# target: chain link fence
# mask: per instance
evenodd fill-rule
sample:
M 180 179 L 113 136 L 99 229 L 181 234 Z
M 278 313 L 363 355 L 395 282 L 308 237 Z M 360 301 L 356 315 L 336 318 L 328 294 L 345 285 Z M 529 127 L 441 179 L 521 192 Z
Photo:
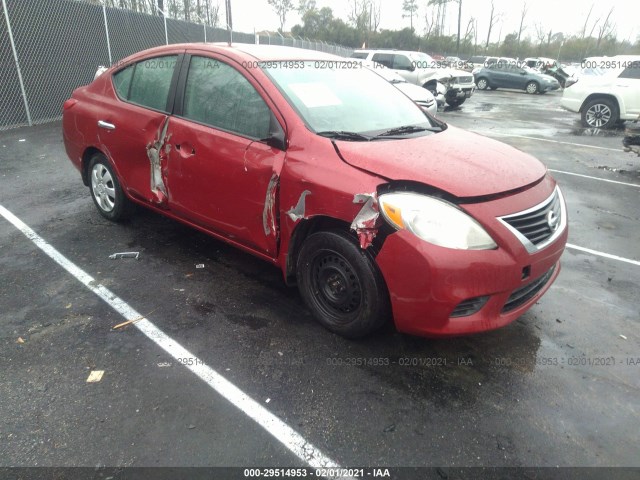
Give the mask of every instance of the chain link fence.
M 0 28 L 0 130 L 21 126 L 43 123 L 61 118 L 62 105 L 75 88 L 91 82 L 98 66 L 113 64 L 133 53 L 152 47 L 169 43 L 228 41 L 230 35 L 227 30 L 156 15 L 140 13 L 80 0 L 0 0 L 2 7 Z M 278 34 L 256 35 L 232 31 L 233 42 L 281 45 L 317 50 L 349 57 L 352 49 L 306 39 L 286 37 Z

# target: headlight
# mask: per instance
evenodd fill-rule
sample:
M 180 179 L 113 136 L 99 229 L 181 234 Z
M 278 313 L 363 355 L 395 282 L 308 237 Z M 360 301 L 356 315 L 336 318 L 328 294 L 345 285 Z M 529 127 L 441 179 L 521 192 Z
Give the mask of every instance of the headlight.
M 439 199 L 415 193 L 389 193 L 379 196 L 380 210 L 387 222 L 399 230 L 407 230 L 423 240 L 438 246 L 455 249 L 474 250 L 481 250 L 498 248 L 496 244 L 490 236 L 478 222 L 452 204 Z

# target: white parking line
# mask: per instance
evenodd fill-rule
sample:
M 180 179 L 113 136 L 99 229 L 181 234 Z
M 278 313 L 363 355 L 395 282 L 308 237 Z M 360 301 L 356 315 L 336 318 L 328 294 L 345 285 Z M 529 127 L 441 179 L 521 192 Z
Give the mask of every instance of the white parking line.
M 594 255 L 619 261 L 627 263 L 638 266 L 640 266 L 640 261 L 633 260 L 618 256 L 601 252 L 583 247 L 567 243 L 566 248 L 572 249 L 580 251 Z
M 640 184 L 638 184 L 623 182 L 591 176 L 571 172 L 563 171 L 552 169 L 547 169 L 552 172 L 563 174 L 575 176 L 611 183 L 640 188 Z
M 105 287 L 97 283 L 92 277 L 69 260 L 8 210 L 0 204 L 0 214 L 20 231 L 40 249 L 127 320 L 138 320 L 133 325 L 176 360 L 180 358 L 193 358 L 195 365 L 184 365 L 193 373 L 258 424 L 301 460 L 313 468 L 331 467 L 340 468 L 335 462 L 326 456 L 297 432 L 225 378 L 204 363 L 194 355 L 162 331 L 151 322 Z
M 496 135 L 534 140 L 560 144 L 575 146 L 589 148 L 611 151 L 619 152 L 623 152 L 622 148 L 617 149 L 576 143 L 553 140 L 536 137 L 526 136 L 514 134 L 501 133 L 497 132 L 483 132 L 477 131 L 477 133 L 488 136 Z

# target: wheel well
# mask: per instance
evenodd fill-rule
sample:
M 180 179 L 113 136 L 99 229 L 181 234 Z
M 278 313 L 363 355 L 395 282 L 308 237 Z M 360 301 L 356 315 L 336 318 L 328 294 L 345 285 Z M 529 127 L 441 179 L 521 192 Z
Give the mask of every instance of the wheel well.
M 320 231 L 337 230 L 347 233 L 353 240 L 355 244 L 359 244 L 358 235 L 351 228 L 351 224 L 345 221 L 331 217 L 325 216 L 315 216 L 311 218 L 302 220 L 296 227 L 291 237 L 286 258 L 286 263 L 285 280 L 288 285 L 292 286 L 296 284 L 296 274 L 298 254 L 306 238 L 315 233 Z M 376 236 L 371 245 L 364 250 L 374 259 L 380 251 L 387 237 L 396 230 L 384 222 L 382 222 L 377 230 Z
M 82 166 L 81 175 L 83 182 L 85 186 L 89 186 L 88 170 L 88 164 L 91 158 L 97 153 L 102 153 L 100 150 L 94 147 L 89 147 L 84 151 L 82 158 Z
M 316 216 L 311 218 L 302 220 L 295 228 L 290 241 L 286 259 L 286 265 L 285 280 L 288 285 L 295 285 L 296 281 L 297 258 L 304 240 L 314 233 L 325 230 L 340 230 L 351 233 L 350 224 L 341 220 L 326 216 Z
M 605 94 L 595 93 L 588 96 L 584 101 L 580 108 L 580 112 L 581 114 L 583 110 L 586 105 L 593 100 L 600 99 L 605 99 L 609 100 L 613 102 L 616 108 L 619 112 L 619 105 L 617 100 L 615 96 L 607 94 Z

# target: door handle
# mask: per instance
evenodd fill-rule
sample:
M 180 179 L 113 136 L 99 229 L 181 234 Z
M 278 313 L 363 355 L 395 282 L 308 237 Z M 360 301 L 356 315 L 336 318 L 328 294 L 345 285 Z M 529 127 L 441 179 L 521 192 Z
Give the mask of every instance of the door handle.
M 103 120 L 99 120 L 98 122 L 98 126 L 101 128 L 107 129 L 108 130 L 115 130 L 115 125 L 104 121 Z

